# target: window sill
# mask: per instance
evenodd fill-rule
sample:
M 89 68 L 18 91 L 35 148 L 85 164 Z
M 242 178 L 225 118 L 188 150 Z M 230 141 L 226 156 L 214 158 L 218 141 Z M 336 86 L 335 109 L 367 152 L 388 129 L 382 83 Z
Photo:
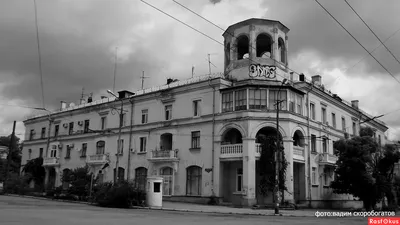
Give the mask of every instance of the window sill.
M 189 148 L 190 151 L 197 151 L 201 150 L 201 147 L 196 147 L 198 148 Z
M 138 155 L 143 155 L 147 153 L 147 151 L 143 151 L 145 152 L 137 152 Z
M 323 185 L 323 188 L 329 189 L 330 187 L 331 186 L 325 185 Z
M 85 156 L 80 156 L 80 158 L 86 158 L 86 154 Z
M 312 187 L 319 187 L 319 185 L 317 184 L 312 184 Z

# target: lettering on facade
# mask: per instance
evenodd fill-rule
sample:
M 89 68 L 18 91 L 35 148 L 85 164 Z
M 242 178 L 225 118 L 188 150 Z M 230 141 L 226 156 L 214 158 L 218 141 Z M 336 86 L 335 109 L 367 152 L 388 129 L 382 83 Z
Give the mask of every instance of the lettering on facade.
M 251 64 L 249 67 L 249 76 L 253 78 L 258 77 L 264 77 L 269 79 L 273 79 L 276 78 L 276 66 L 267 65 L 255 64 Z

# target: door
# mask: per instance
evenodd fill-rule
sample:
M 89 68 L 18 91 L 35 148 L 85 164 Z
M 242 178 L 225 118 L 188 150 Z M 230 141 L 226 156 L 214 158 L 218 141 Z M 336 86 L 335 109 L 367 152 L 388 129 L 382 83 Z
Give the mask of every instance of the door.
M 163 195 L 166 196 L 170 196 L 172 195 L 173 181 L 173 172 L 172 168 L 168 167 L 165 167 L 161 169 L 160 174 L 163 179 L 163 184 L 164 182 L 163 189 Z

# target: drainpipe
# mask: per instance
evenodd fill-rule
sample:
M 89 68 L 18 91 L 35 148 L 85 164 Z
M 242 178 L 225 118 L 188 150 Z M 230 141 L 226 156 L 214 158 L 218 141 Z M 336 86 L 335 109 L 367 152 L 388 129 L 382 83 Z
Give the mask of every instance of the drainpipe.
M 215 91 L 216 93 L 215 86 L 214 88 L 211 84 L 211 80 L 210 78 L 209 83 L 210 86 L 213 90 L 213 105 L 212 109 L 213 109 L 212 115 L 213 113 L 212 122 L 212 169 L 211 184 L 212 196 L 215 196 L 214 185 L 214 164 L 215 158 L 214 160 L 215 154 L 215 142 L 214 144 L 215 136 L 214 138 L 215 132 Z
M 132 139 L 133 127 L 134 109 L 134 103 L 132 99 L 129 99 L 129 100 L 131 104 L 131 111 L 130 126 L 129 139 L 128 156 L 128 163 L 127 170 L 128 168 L 127 174 L 127 178 L 128 182 L 130 180 L 131 162 L 131 157 Z M 133 146 L 135 147 L 135 143 Z
M 306 100 L 307 108 L 307 128 L 308 152 L 307 156 L 308 162 L 308 188 L 309 206 L 311 209 L 311 202 L 312 198 L 311 191 L 312 190 L 311 183 L 311 148 L 310 141 L 311 137 L 310 132 L 310 109 L 309 96 L 309 92 L 312 90 L 313 86 L 312 84 L 311 87 L 307 92 L 307 102 Z
M 49 122 L 49 126 L 47 138 L 46 150 L 46 154 L 45 158 L 48 157 L 48 153 L 50 142 L 51 136 L 50 138 L 51 133 L 51 129 L 52 121 L 50 115 L 50 111 L 48 117 Z

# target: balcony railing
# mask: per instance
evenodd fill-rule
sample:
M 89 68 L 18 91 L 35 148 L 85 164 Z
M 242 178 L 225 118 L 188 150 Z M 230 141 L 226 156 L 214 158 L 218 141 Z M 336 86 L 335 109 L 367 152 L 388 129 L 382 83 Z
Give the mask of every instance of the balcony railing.
M 221 153 L 220 151 L 221 158 L 242 157 L 241 156 L 243 155 L 243 145 L 241 144 L 230 144 L 226 145 L 221 145 L 221 149 L 220 147 Z
M 43 162 L 43 166 L 58 166 L 59 164 L 59 159 L 54 157 L 47 157 L 49 158 L 44 158 Z
M 322 153 L 320 156 L 320 164 L 332 165 L 336 164 L 337 159 L 338 160 L 337 156 L 327 153 Z
M 178 150 L 176 149 L 174 150 L 168 150 L 152 151 L 151 159 L 154 160 L 177 160 L 178 158 Z
M 102 164 L 107 162 L 108 160 L 108 156 L 105 154 L 98 154 L 94 155 L 89 155 L 87 158 L 87 163 L 92 164 Z

